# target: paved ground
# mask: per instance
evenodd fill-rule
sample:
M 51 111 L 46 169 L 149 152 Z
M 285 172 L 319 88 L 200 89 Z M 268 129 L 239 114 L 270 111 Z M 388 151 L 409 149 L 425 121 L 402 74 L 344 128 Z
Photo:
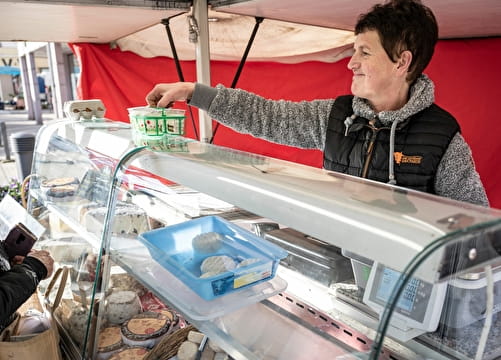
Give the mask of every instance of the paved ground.
M 0 123 L 3 122 L 5 126 L 7 137 L 2 133 L 3 126 L 0 126 L 0 136 L 1 140 L 0 153 L 0 185 L 5 185 L 10 183 L 11 179 L 16 179 L 21 181 L 19 171 L 17 170 L 19 163 L 15 161 L 21 157 L 13 152 L 13 148 L 11 144 L 11 135 L 17 133 L 24 133 L 36 135 L 42 125 L 37 125 L 35 120 L 28 120 L 28 115 L 26 110 L 0 110 Z M 54 119 L 54 112 L 47 110 L 43 110 L 42 115 L 43 122 L 45 123 Z M 5 138 L 7 138 L 9 147 L 10 156 L 9 157 L 5 144 Z

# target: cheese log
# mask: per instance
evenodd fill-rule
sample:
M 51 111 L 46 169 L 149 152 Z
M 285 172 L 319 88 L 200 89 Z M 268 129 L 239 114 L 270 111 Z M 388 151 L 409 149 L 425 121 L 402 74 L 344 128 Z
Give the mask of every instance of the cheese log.
M 115 213 L 113 214 L 112 225 L 112 235 L 133 235 L 135 236 L 149 230 L 149 225 L 146 213 L 143 210 L 133 206 L 127 205 L 121 205 L 116 207 Z M 85 213 L 83 223 L 88 231 L 100 235 L 102 231 L 105 218 L 107 211 L 107 207 L 101 207 L 90 209 Z

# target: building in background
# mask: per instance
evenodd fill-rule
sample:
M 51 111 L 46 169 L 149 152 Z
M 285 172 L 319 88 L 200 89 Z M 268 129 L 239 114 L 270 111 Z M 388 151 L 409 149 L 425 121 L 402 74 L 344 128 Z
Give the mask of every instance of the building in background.
M 0 100 L 4 106 L 14 109 L 26 108 L 28 112 L 28 118 L 41 123 L 41 108 L 53 109 L 57 116 L 63 117 L 62 107 L 65 101 L 74 99 L 76 95 L 76 85 L 79 74 L 79 66 L 75 64 L 73 53 L 65 43 L 31 42 L 0 42 Z M 6 71 L 2 74 L 2 68 Z

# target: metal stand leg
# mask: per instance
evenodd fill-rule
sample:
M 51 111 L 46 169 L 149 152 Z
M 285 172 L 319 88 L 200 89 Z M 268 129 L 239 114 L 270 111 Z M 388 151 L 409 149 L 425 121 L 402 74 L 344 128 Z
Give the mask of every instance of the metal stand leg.
M 6 126 L 5 122 L 0 122 L 0 131 L 1 135 L 0 137 L 1 141 L 0 142 L 0 147 L 3 142 L 5 149 L 6 162 L 11 160 L 10 155 L 10 149 L 9 142 L 7 136 Z

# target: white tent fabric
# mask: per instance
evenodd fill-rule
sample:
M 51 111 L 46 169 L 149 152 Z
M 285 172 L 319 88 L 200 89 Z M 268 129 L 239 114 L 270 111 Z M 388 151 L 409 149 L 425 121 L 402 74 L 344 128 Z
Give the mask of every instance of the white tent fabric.
M 351 54 L 354 37 L 353 32 L 292 23 L 274 20 L 264 19 L 260 26 L 247 59 L 249 61 L 272 61 L 286 63 L 295 63 L 309 61 L 335 62 Z M 212 60 L 220 60 L 239 61 L 246 47 L 256 22 L 253 17 L 209 11 L 210 56 Z M 151 57 L 162 56 L 173 57 L 171 51 L 165 26 L 158 24 L 117 40 L 117 45 L 124 51 L 131 51 L 143 57 Z M 180 60 L 195 60 L 195 44 L 189 41 L 189 12 L 170 19 L 170 28 L 173 36 L 177 54 Z

